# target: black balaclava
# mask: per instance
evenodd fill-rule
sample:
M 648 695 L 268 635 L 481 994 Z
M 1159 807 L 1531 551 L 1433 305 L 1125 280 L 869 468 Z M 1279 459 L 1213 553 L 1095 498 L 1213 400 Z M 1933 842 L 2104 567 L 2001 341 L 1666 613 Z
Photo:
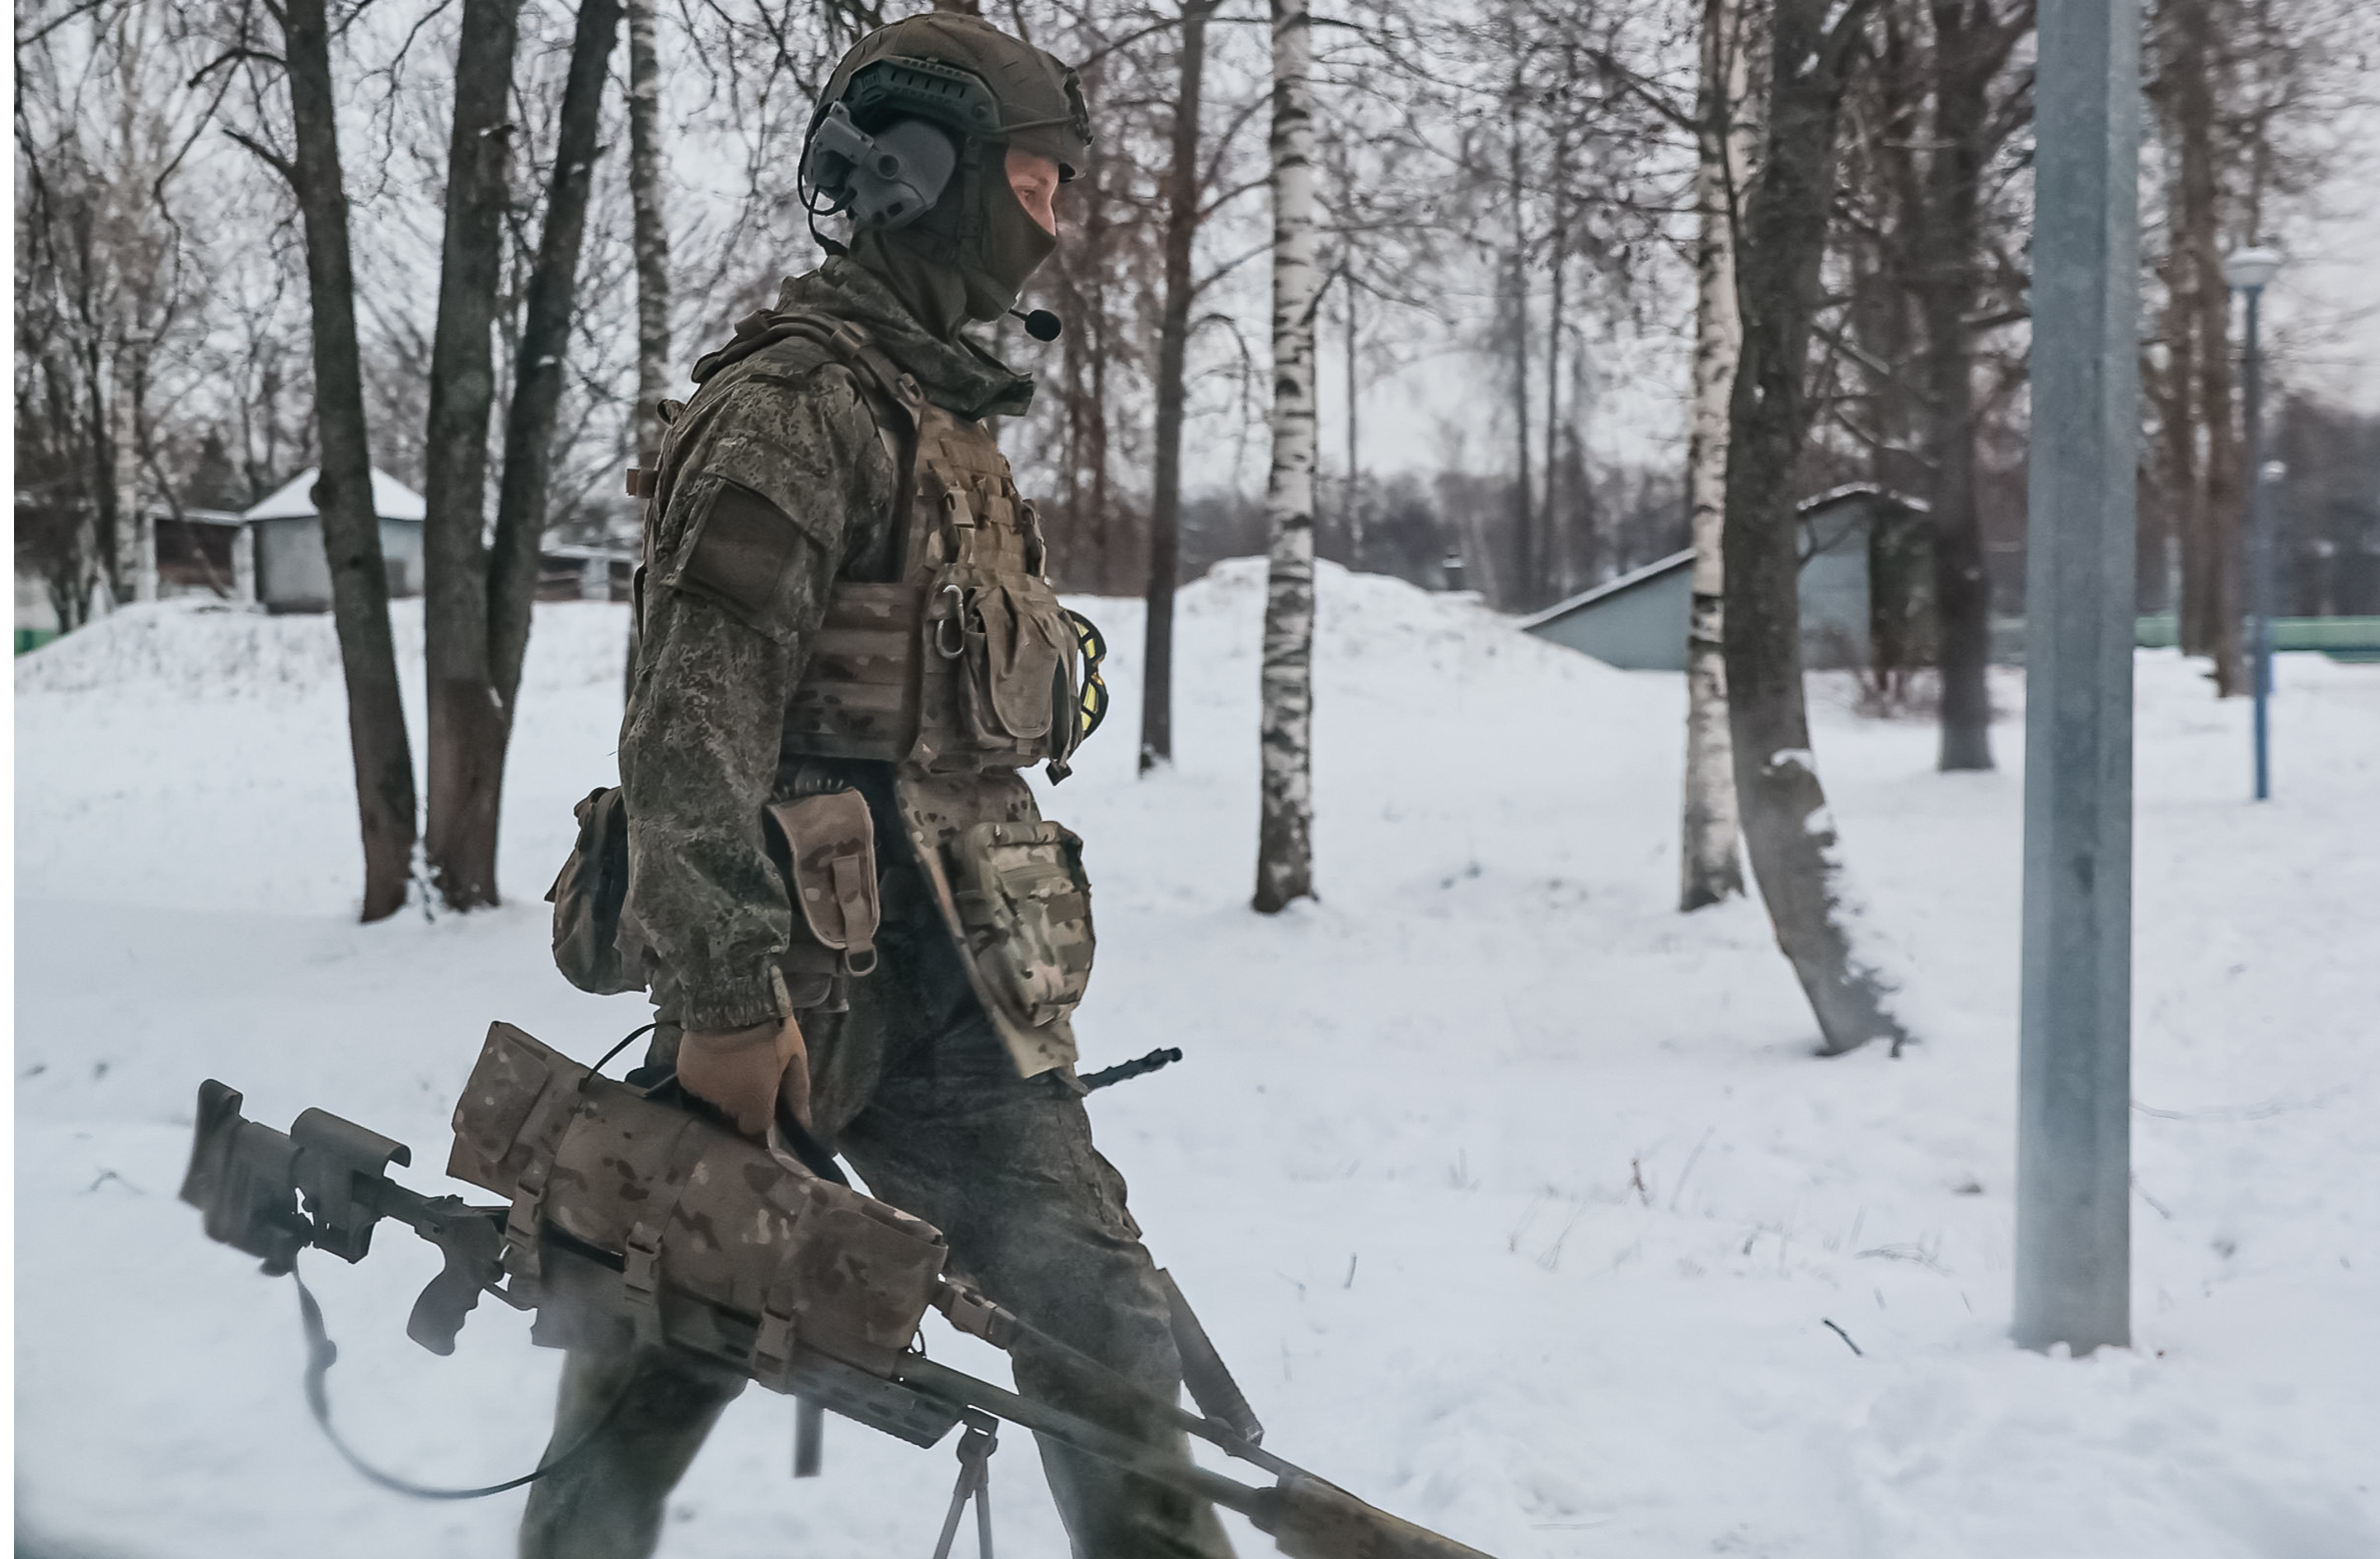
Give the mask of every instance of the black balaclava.
M 929 332 L 949 340 L 969 321 L 990 322 L 1014 307 L 1026 281 L 1054 250 L 1056 239 L 1026 213 L 1009 184 L 1005 158 L 1010 147 L 1053 160 L 1063 181 L 1086 171 L 1091 143 L 1088 112 L 1074 72 L 1053 56 L 978 18 L 937 10 L 892 23 L 867 35 L 845 55 L 820 94 L 810 134 L 832 107 L 844 105 L 863 133 L 872 134 L 899 119 L 916 119 L 950 137 L 958 152 L 956 166 L 933 207 L 903 227 L 856 231 L 849 247 L 853 258 L 886 282 Z

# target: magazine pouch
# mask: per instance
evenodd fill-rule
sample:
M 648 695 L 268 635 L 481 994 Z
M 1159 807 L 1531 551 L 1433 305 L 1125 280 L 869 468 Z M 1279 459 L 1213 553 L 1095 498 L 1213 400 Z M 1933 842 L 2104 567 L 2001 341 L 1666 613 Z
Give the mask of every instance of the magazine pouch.
M 789 945 L 781 964 L 794 1009 L 847 1010 L 849 979 L 869 973 L 877 962 L 875 940 L 881 920 L 872 817 L 864 797 L 856 790 L 837 790 L 773 804 L 766 810 L 777 835 L 771 846 L 783 847 L 786 889 L 794 911 Z

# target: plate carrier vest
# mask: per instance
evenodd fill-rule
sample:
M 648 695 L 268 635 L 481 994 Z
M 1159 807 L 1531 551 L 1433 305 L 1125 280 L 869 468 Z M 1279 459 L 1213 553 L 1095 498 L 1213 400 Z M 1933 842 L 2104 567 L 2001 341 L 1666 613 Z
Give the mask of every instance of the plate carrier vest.
M 786 713 L 782 750 L 788 754 L 892 761 L 933 774 L 1050 765 L 1053 778 L 1063 778 L 1083 726 L 1075 627 L 1045 578 L 1046 546 L 1035 505 L 1021 496 L 990 431 L 928 402 L 913 376 L 896 367 L 856 323 L 818 312 L 762 312 L 738 322 L 736 339 L 698 363 L 695 378 L 707 384 L 720 370 L 784 341 L 815 343 L 818 361 L 838 361 L 852 372 L 900 477 L 893 514 L 895 583 L 837 580 Z M 650 571 L 662 507 L 677 474 L 676 407 L 664 402 L 665 433 L 656 472 L 632 481 L 632 492 L 648 497 L 644 566 Z

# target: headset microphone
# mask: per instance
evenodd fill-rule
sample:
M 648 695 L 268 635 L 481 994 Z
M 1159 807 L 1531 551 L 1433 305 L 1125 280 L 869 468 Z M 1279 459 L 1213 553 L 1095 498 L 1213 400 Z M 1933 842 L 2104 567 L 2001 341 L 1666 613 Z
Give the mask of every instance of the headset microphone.
M 1035 310 L 1029 313 L 1011 308 L 1007 313 L 1023 322 L 1027 335 L 1038 341 L 1046 343 L 1058 339 L 1062 333 L 1063 323 L 1056 314 L 1045 310 Z

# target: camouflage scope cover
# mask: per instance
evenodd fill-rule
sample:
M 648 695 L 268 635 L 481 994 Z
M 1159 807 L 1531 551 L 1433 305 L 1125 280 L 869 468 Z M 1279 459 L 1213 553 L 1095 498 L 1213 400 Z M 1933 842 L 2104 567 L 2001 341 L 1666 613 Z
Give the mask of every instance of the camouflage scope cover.
M 448 1175 L 510 1198 L 502 1258 L 512 1304 L 540 1307 L 533 1342 L 569 1347 L 667 1343 L 722 1361 L 779 1393 L 797 1393 L 914 1443 L 931 1445 L 957 1421 L 959 1410 L 901 1384 L 893 1371 L 929 1308 L 980 1303 L 943 1278 L 944 1237 L 926 1222 L 811 1173 L 788 1156 L 750 1142 L 691 1113 L 602 1078 L 511 1025 L 494 1023 L 456 1109 Z

